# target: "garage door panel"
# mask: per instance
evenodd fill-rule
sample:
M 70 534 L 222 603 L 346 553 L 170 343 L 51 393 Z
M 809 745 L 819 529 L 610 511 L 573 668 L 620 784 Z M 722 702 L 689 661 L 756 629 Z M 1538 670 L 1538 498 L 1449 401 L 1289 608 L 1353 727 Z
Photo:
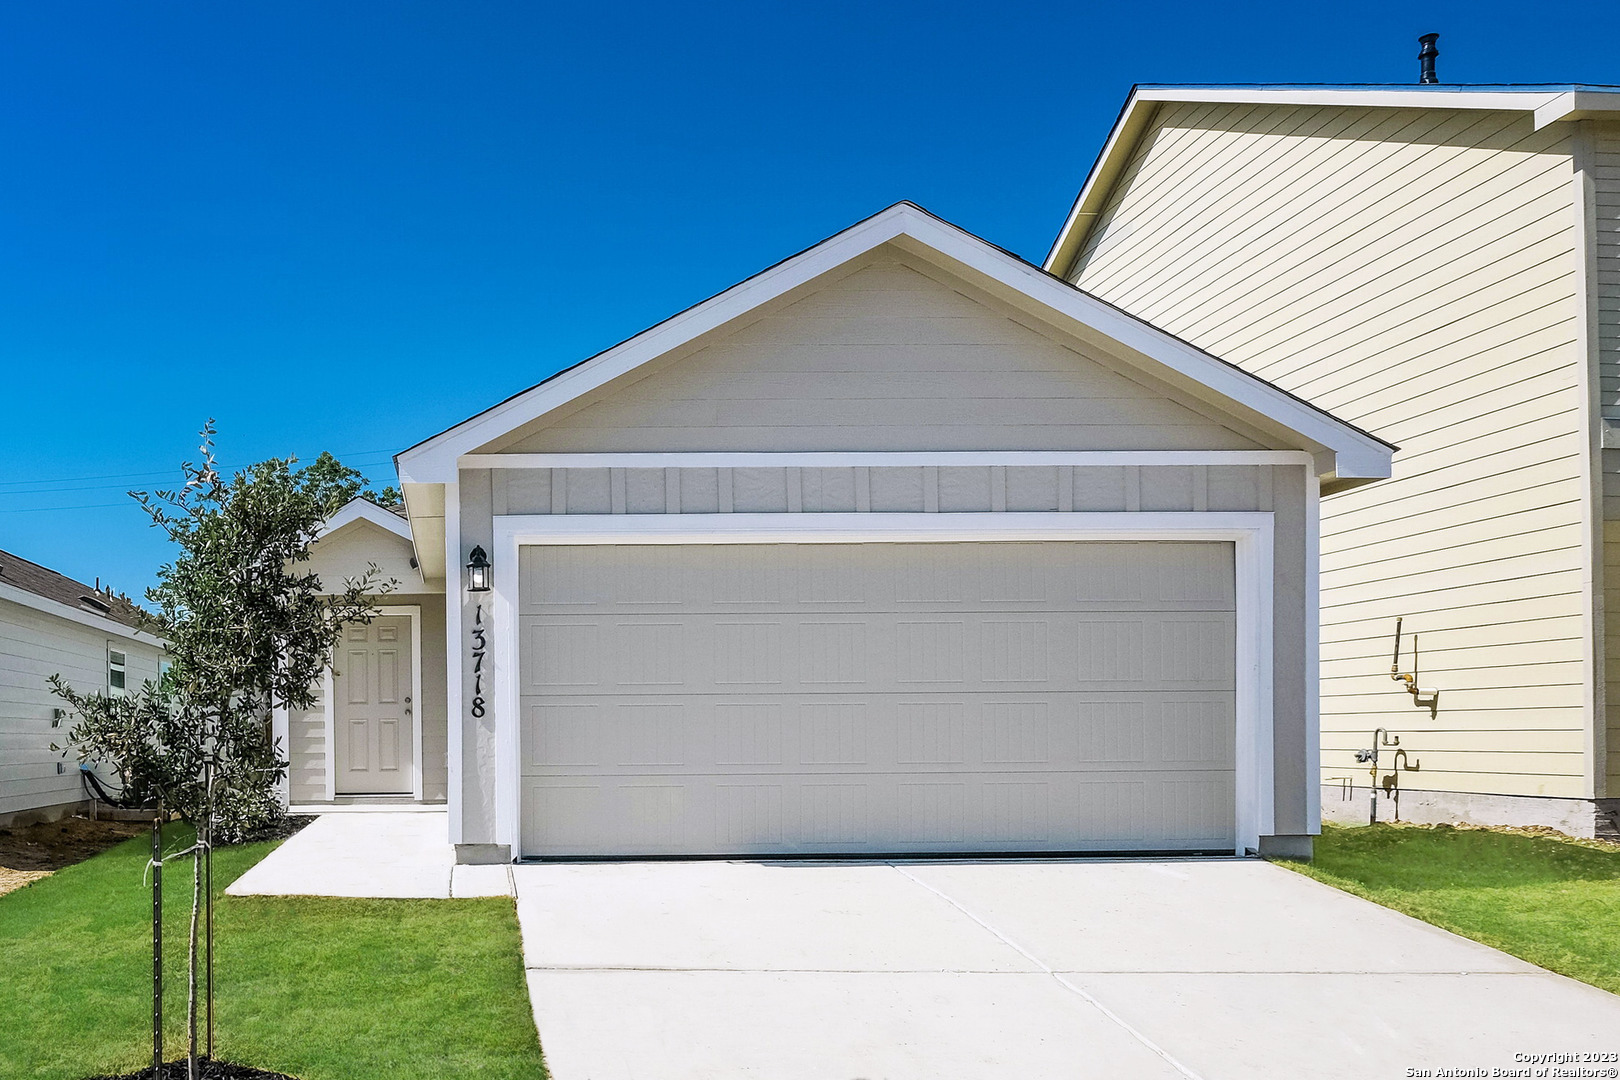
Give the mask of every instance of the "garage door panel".
M 1231 845 L 1230 831 L 1214 825 L 1233 811 L 1230 788 L 1221 775 L 1192 773 L 1169 779 L 1152 775 L 910 778 L 896 784 L 855 777 L 781 777 L 779 782 L 743 779 L 698 788 L 659 777 L 641 777 L 613 787 L 571 785 L 549 788 L 534 806 L 525 806 L 525 834 L 534 846 L 555 855 L 760 854 L 848 854 L 865 852 L 1044 851 L 1223 848 Z
M 985 610 L 1234 610 L 1230 545 L 1203 543 L 1039 543 L 981 544 L 857 544 L 538 546 L 524 549 L 521 571 L 520 615 L 645 610 L 684 614 L 719 613 L 778 608 L 802 611 Z
M 1132 693 L 1044 695 L 913 694 L 847 697 L 813 694 L 775 695 L 767 698 L 673 696 L 606 701 L 584 697 L 529 702 L 523 728 L 523 774 L 544 777 L 640 775 L 653 768 L 703 780 L 737 775 L 966 773 L 1182 771 L 1229 768 L 1234 752 L 1234 718 L 1229 694 L 1136 692 Z
M 1231 847 L 1234 831 L 1234 596 L 1231 546 L 1222 544 L 954 544 L 740 545 L 633 547 L 523 549 L 519 648 L 522 700 L 523 848 L 533 855 L 629 855 L 1199 849 Z
M 778 686 L 785 692 L 856 687 L 882 693 L 929 685 L 983 684 L 984 688 L 1034 686 L 1052 690 L 1228 690 L 1235 686 L 1235 619 L 1232 613 L 1175 611 L 1142 613 L 1064 612 L 1034 615 L 976 612 L 934 616 L 895 612 L 854 614 L 783 613 L 755 618 L 730 614 L 642 615 L 595 618 L 530 616 L 520 620 L 523 693 L 536 694 L 589 686 L 609 695 L 658 694 L 675 687 L 694 694 L 729 692 L 740 686 Z

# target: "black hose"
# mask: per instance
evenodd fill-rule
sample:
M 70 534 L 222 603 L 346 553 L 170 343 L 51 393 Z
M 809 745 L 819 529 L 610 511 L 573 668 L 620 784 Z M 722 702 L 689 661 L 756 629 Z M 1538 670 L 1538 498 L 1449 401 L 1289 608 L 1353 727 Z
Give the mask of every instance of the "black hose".
M 110 793 L 93 771 L 87 766 L 81 764 L 80 769 L 81 783 L 88 797 L 118 808 L 129 809 L 141 809 L 142 803 L 131 799 L 125 791 L 116 796 Z

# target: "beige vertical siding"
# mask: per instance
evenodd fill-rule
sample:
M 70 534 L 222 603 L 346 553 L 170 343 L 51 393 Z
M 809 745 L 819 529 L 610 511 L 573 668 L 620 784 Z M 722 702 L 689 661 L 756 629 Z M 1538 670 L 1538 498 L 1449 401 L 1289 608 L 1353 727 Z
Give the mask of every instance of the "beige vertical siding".
M 1601 416 L 1620 425 L 1620 123 L 1592 123 L 1591 132 L 1594 142 L 1591 219 L 1594 229 L 1596 332 L 1599 360 Z M 1607 795 L 1620 795 L 1620 655 L 1620 565 L 1620 449 L 1603 451 L 1605 639 Z
M 84 798 L 76 758 L 51 751 L 50 744 L 65 745 L 71 721 L 52 729 L 53 710 L 64 704 L 50 693 L 48 676 L 58 674 L 81 693 L 107 690 L 107 648 L 126 653 L 126 685 L 131 689 L 157 677 L 159 653 L 157 645 L 137 643 L 93 627 L 49 615 L 7 600 L 0 600 L 0 814 L 70 803 Z M 66 763 L 66 771 L 58 775 L 57 763 Z
M 1580 262 L 1568 125 L 1533 131 L 1528 115 L 1469 111 L 1167 104 L 1141 143 L 1077 261 L 1076 284 L 1401 446 L 1392 480 L 1331 497 L 1322 504 L 1323 776 L 1365 776 L 1350 753 L 1379 725 L 1397 731 L 1423 767 L 1408 786 L 1505 794 L 1579 796 L 1588 788 L 1585 636 L 1584 449 L 1578 340 Z M 1420 635 L 1422 682 L 1442 688 L 1438 714 L 1414 707 L 1388 675 L 1395 618 Z
M 1594 169 L 1594 199 L 1596 211 L 1596 246 L 1599 301 L 1598 329 L 1602 388 L 1602 412 L 1605 417 L 1620 420 L 1620 123 L 1593 123 L 1592 130 L 1595 142 Z

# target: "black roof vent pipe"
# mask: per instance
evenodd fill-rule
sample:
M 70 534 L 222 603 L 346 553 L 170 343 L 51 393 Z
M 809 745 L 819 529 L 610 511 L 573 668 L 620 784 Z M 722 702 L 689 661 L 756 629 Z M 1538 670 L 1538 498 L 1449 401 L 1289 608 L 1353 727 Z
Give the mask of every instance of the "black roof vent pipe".
M 1420 36 L 1419 40 L 1421 47 L 1419 55 L 1421 72 L 1420 77 L 1420 84 L 1438 84 L 1439 80 L 1436 73 L 1436 60 L 1439 54 L 1436 44 L 1439 35 L 1435 32 Z

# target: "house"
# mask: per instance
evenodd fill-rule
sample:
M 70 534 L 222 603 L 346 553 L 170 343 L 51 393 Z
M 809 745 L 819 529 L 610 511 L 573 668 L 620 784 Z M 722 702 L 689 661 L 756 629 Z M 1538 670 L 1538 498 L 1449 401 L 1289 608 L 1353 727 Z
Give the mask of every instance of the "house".
M 389 614 L 345 640 L 320 711 L 280 718 L 294 761 L 292 797 L 445 799 L 458 860 L 499 862 L 527 856 L 763 855 L 1133 850 L 1308 853 L 1317 828 L 1315 651 L 1317 499 L 1388 476 L 1389 444 L 904 202 L 404 451 L 396 458 L 407 519 L 356 503 L 329 522 L 313 563 L 336 573 L 383 560 L 406 586 L 386 598 Z
M 310 561 L 299 568 L 333 585 L 362 577 L 374 566 L 375 617 L 369 624 L 347 626 L 314 709 L 274 711 L 272 729 L 288 760 L 283 796 L 292 807 L 354 801 L 441 804 L 448 798 L 444 580 L 425 580 L 415 566 L 410 529 L 403 516 L 362 496 L 353 500 L 324 523 L 320 538 L 310 546 Z
M 1620 797 L 1620 379 L 1620 87 L 1438 86 L 1138 86 L 1130 95 L 1044 265 L 1064 280 L 1400 446 L 1392 481 L 1328 493 L 1322 503 L 1322 779 L 1326 813 L 1367 820 L 1370 783 L 1397 785 L 1403 818 L 1548 825 L 1582 835 L 1613 828 Z M 1376 771 L 1356 754 L 1379 747 Z M 1416 674 L 1416 695 L 1391 674 Z
M 52 694 L 47 679 L 57 673 L 80 692 L 103 691 L 116 695 L 159 677 L 164 644 L 144 622 L 140 610 L 121 596 L 74 580 L 9 552 L 0 551 L 0 826 L 58 819 L 88 805 L 77 763 L 50 747 L 63 743 L 71 722 L 61 700 Z

